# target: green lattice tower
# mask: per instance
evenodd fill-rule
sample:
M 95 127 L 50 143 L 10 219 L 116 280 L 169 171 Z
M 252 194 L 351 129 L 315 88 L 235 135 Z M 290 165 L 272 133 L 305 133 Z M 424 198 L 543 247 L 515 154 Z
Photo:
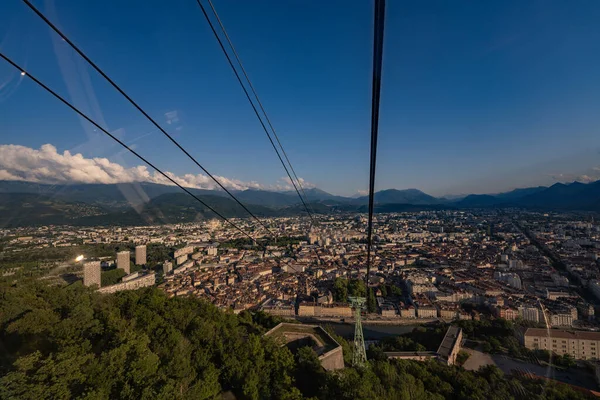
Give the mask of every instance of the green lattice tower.
M 360 367 L 365 366 L 367 360 L 361 318 L 361 311 L 366 308 L 366 297 L 349 297 L 349 300 L 354 311 L 355 323 L 354 346 L 353 359 L 352 364 L 356 367 Z

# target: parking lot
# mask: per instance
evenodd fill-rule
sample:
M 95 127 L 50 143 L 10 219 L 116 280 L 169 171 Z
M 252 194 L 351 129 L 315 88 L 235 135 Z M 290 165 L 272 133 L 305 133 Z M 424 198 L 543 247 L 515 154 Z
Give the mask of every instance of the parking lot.
M 466 370 L 478 370 L 481 366 L 488 365 L 495 365 L 508 375 L 514 371 L 525 372 L 552 379 L 593 390 L 598 390 L 599 388 L 592 373 L 588 370 L 584 368 L 574 368 L 566 370 L 560 370 L 554 367 L 530 362 L 526 362 L 501 355 L 484 353 L 478 350 L 464 347 L 463 350 L 469 353 L 470 356 L 463 366 Z

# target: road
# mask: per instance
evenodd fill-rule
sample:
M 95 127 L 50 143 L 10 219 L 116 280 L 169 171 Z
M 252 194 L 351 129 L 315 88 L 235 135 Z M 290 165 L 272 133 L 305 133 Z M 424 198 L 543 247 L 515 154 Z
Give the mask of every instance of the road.
M 560 258 L 561 257 L 541 243 L 529 229 L 522 227 L 516 220 L 512 220 L 513 224 L 521 233 L 527 237 L 534 246 L 536 246 L 539 251 L 551 260 L 553 267 L 557 269 L 561 275 L 566 276 L 572 284 L 578 282 L 580 282 L 578 278 L 568 271 L 566 266 Z M 598 301 L 594 295 L 586 288 L 578 284 L 575 288 L 578 293 L 588 302 L 597 306 Z

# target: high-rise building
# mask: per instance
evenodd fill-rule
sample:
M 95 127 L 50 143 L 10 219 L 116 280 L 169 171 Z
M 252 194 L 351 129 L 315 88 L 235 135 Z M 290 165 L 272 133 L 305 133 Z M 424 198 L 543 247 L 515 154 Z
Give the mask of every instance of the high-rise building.
M 124 270 L 126 274 L 130 274 L 130 252 L 128 251 L 122 251 L 117 253 L 117 268 L 120 268 Z
M 168 260 L 164 260 L 166 261 L 163 264 L 163 274 L 166 275 L 170 272 L 172 271 L 173 267 L 172 262 Z
M 100 289 L 101 285 L 101 266 L 100 261 L 92 261 L 84 263 L 83 269 L 84 275 L 84 285 L 90 287 L 88 286 L 97 285 Z
M 146 245 L 137 245 L 135 249 L 135 264 L 138 265 L 145 265 L 146 263 Z

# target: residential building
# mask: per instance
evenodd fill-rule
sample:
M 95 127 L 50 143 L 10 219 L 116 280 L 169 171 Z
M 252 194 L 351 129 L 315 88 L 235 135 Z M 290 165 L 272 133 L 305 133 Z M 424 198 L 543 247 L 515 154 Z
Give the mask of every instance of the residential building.
M 315 308 L 320 307 L 315 303 L 303 302 L 299 304 L 298 309 L 298 316 L 314 316 L 316 315 L 315 310 Z
M 176 258 L 176 265 L 179 265 L 177 266 L 184 264 L 188 259 L 188 254 L 184 254 L 177 257 Z
M 540 308 L 536 306 L 523 305 L 518 307 L 519 315 L 523 320 L 531 321 L 536 322 L 543 322 L 543 316 Z
M 557 314 L 552 313 L 551 315 L 550 313 L 550 325 L 554 327 L 555 326 L 561 326 L 563 327 L 568 326 L 572 326 L 574 321 L 572 315 L 569 313 L 555 313 Z
M 128 274 L 130 273 L 130 252 L 128 251 L 121 251 L 117 253 L 117 268 L 123 269 L 127 275 Z
M 143 275 L 139 275 L 132 279 L 126 279 L 122 282 L 114 285 L 104 287 L 98 290 L 98 292 L 103 293 L 113 293 L 126 290 L 133 290 L 144 287 L 153 286 L 155 283 L 155 273 L 151 272 Z
M 416 309 L 417 314 L 418 318 L 437 318 L 438 314 L 438 311 L 436 307 L 427 305 L 428 306 L 418 306 Z
M 146 256 L 147 252 L 146 245 L 137 245 L 135 249 L 135 264 L 138 265 L 145 265 L 147 261 Z
M 519 316 L 519 312 L 518 310 L 511 307 L 505 306 L 499 306 L 495 308 L 495 315 L 500 318 L 502 318 L 508 320 L 516 320 Z
M 415 309 L 414 307 L 409 305 L 405 306 L 401 304 L 399 307 L 400 314 L 401 318 L 416 318 L 416 314 Z
M 170 272 L 172 271 L 173 267 L 172 262 L 168 260 L 165 260 L 163 264 L 163 274 L 166 275 Z
M 92 261 L 84 263 L 83 267 L 84 273 L 84 277 L 83 281 L 85 286 L 97 285 L 99 289 L 101 286 L 101 265 L 100 261 Z
M 298 308 L 298 316 L 308 316 L 331 317 L 352 317 L 352 311 L 348 304 L 342 303 L 325 304 L 321 305 L 313 302 L 301 302 Z
M 174 252 L 174 256 L 176 259 L 181 256 L 186 256 L 194 252 L 194 247 L 192 246 L 187 246 L 177 250 Z
M 589 360 L 595 360 L 599 358 L 600 352 L 600 332 L 579 331 L 558 329 L 546 329 L 528 328 L 524 334 L 523 339 L 525 347 L 532 350 L 541 349 L 551 351 L 559 355 L 570 354 L 574 359 Z

